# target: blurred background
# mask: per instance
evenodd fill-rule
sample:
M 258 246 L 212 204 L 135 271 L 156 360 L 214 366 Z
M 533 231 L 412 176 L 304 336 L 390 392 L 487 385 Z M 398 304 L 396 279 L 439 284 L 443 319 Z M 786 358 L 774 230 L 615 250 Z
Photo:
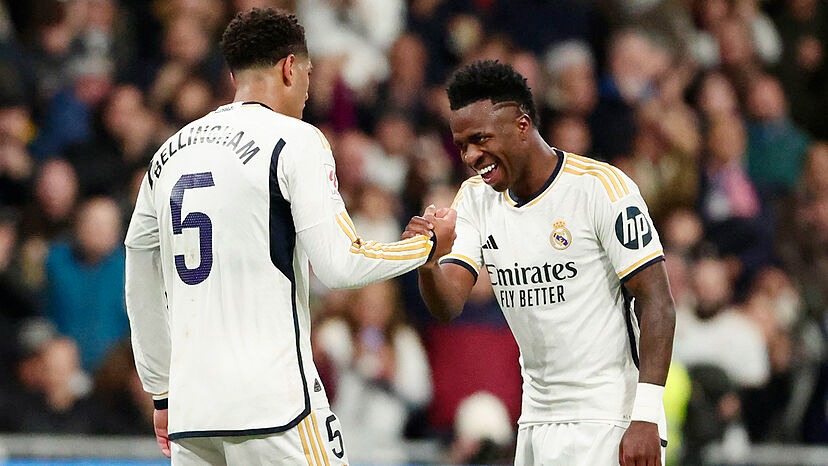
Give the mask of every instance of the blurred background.
M 233 90 L 216 42 L 235 11 L 271 5 L 295 12 L 306 29 L 314 69 L 305 120 L 320 127 L 334 147 L 341 192 L 362 237 L 395 242 L 407 220 L 430 203 L 449 206 L 460 182 L 469 176 L 450 140 L 445 80 L 457 66 L 479 59 L 500 59 L 526 75 L 539 109 L 541 133 L 552 146 L 616 164 L 637 182 L 661 234 L 678 312 L 673 363 L 664 400 L 670 421 L 669 464 L 828 464 L 828 318 L 828 2 L 821 0 L 6 0 L 0 4 L 0 462 L 36 465 L 38 457 L 75 464 L 163 464 L 152 439 L 152 401 L 141 391 L 131 356 L 123 297 L 124 233 L 146 163 L 160 143 L 186 123 L 233 99 Z M 521 391 L 517 347 L 495 302 L 484 271 L 462 316 L 449 325 L 437 325 L 419 298 L 415 274 L 353 291 L 330 291 L 317 283 L 312 290 L 315 358 L 345 432 L 349 458 L 359 464 L 511 462 Z

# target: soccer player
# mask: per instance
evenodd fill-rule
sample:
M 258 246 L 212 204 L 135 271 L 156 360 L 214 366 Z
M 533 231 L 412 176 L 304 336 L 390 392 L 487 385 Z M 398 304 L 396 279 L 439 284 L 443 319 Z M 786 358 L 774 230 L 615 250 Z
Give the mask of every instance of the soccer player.
M 223 34 L 222 47 L 236 87 L 235 100 L 188 124 L 165 142 L 154 155 L 142 183 L 125 242 L 127 247 L 126 294 L 136 366 L 145 390 L 153 394 L 156 406 L 154 418 L 157 441 L 174 465 L 207 464 L 306 464 L 323 466 L 348 463 L 338 419 L 330 412 L 328 400 L 311 356 L 309 303 L 310 263 L 319 279 L 330 287 L 355 287 L 399 275 L 449 252 L 453 237 L 453 220 L 434 220 L 431 227 L 421 217 L 405 231 L 418 233 L 403 241 L 384 244 L 360 239 L 338 193 L 334 160 L 328 143 L 318 129 L 300 120 L 307 96 L 311 66 L 303 30 L 294 17 L 268 9 L 237 14 Z
M 523 396 L 515 463 L 565 465 L 662 465 L 666 435 L 662 396 L 671 355 L 675 316 L 660 242 L 635 183 L 613 166 L 550 147 L 539 134 L 532 96 L 525 79 L 508 65 L 487 61 L 474 63 L 456 72 L 448 86 L 451 132 L 466 164 L 479 174 L 463 183 L 455 199 L 457 237 L 451 252 L 435 263 L 419 267 L 419 288 L 432 314 L 445 321 L 459 315 L 482 266 L 488 273 L 501 308 L 520 347 L 523 384 Z M 430 208 L 427 219 L 444 213 Z M 406 231 L 402 237 L 412 237 L 414 232 Z

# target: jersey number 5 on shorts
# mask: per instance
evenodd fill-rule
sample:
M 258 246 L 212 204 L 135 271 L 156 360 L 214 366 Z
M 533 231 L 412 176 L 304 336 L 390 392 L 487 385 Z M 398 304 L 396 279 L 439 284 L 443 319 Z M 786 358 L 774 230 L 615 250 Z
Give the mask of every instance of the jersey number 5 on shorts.
M 173 235 L 183 234 L 183 228 L 199 228 L 199 240 L 200 262 L 196 268 L 188 268 L 185 262 L 185 257 L 182 253 L 174 256 L 177 273 L 183 282 L 189 285 L 195 285 L 204 281 L 211 271 L 213 259 L 212 248 L 212 223 L 209 217 L 203 212 L 191 212 L 181 221 L 182 203 L 186 189 L 206 188 L 214 186 L 212 173 L 208 172 L 187 174 L 181 176 L 174 186 L 171 192 L 170 203 Z

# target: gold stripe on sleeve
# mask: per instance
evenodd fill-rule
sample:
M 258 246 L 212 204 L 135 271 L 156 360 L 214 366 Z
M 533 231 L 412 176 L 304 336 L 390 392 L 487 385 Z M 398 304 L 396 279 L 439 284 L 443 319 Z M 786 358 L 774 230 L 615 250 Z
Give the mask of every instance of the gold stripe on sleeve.
M 306 438 L 303 427 L 304 420 L 298 424 L 297 427 L 300 437 L 304 452 L 309 466 L 315 466 L 311 459 L 307 441 Z
M 322 456 L 325 464 L 325 466 L 330 466 L 327 454 L 327 450 L 323 446 L 323 444 L 319 433 L 317 421 L 314 413 L 312 410 L 311 414 L 311 418 L 318 443 L 322 452 Z
M 619 169 L 605 162 L 598 161 L 574 154 L 569 154 L 574 158 L 588 165 L 593 165 L 602 168 L 612 174 L 612 179 L 617 180 L 621 187 L 619 193 L 621 196 L 629 194 L 629 189 L 621 174 Z
M 568 167 L 564 167 L 563 171 L 572 174 L 580 176 L 585 175 L 589 175 L 594 177 L 600 180 L 604 187 L 607 193 L 610 198 L 611 202 L 616 202 L 617 198 L 614 192 L 606 178 L 606 175 L 602 173 L 590 170 L 584 172 L 580 172 Z
M 418 259 L 423 257 L 427 257 L 431 249 L 430 243 L 427 243 L 426 247 L 423 251 L 414 254 L 398 255 L 394 255 L 383 252 L 378 252 L 368 251 L 351 247 L 350 252 L 357 254 L 361 254 L 369 258 L 392 260 L 407 260 Z
M 363 249 L 368 250 L 390 252 L 397 252 L 418 250 L 424 247 L 429 238 L 419 234 L 417 242 L 405 243 L 406 244 L 394 243 L 379 243 L 374 241 L 370 241 L 364 244 Z
M 352 243 L 356 243 L 358 239 L 351 231 L 344 220 L 342 219 L 340 215 L 336 215 L 336 220 L 340 227 L 343 231 L 348 237 Z
M 627 196 L 629 193 L 629 189 L 624 178 L 620 169 L 611 165 L 607 165 L 613 172 L 621 184 L 624 190 L 624 192 Z
M 344 211 L 339 215 L 342 215 L 343 219 L 347 222 L 355 236 L 359 236 L 357 232 L 357 230 L 352 220 L 347 212 L 348 211 Z
M 641 265 L 663 254 L 663 250 L 659 250 L 641 259 L 625 269 L 622 272 L 618 273 L 619 278 L 624 278 L 628 274 L 633 271 Z
M 623 197 L 623 190 L 614 176 L 614 173 L 610 170 L 597 164 L 591 163 L 580 163 L 573 158 L 568 161 L 568 165 L 571 165 L 571 168 L 578 169 L 589 172 L 593 171 L 602 173 L 612 185 L 618 198 Z
M 618 190 L 618 197 L 623 197 L 631 192 L 627 187 L 627 183 L 624 181 L 624 177 L 620 175 L 620 170 L 605 162 L 600 162 L 600 161 L 587 158 L 581 155 L 574 154 L 570 154 L 574 160 L 578 160 L 585 165 L 592 166 L 601 170 L 608 174 L 612 183 Z

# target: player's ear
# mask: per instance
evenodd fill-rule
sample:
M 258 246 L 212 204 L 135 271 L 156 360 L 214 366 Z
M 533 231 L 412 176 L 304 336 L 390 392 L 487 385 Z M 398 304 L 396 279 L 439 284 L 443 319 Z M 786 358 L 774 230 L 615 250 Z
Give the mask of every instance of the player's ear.
M 231 70 L 230 72 L 230 76 L 231 82 L 234 87 L 236 87 L 237 83 L 236 84 L 236 79 L 234 74 Z
M 290 54 L 281 61 L 281 69 L 282 79 L 285 85 L 288 86 L 292 85 L 294 79 L 293 72 L 293 68 L 295 64 L 296 60 L 296 56 L 294 54 Z
M 530 118 L 528 114 L 524 113 L 518 118 L 517 123 L 518 129 L 522 134 L 526 134 L 532 126 L 532 121 L 531 116 Z

